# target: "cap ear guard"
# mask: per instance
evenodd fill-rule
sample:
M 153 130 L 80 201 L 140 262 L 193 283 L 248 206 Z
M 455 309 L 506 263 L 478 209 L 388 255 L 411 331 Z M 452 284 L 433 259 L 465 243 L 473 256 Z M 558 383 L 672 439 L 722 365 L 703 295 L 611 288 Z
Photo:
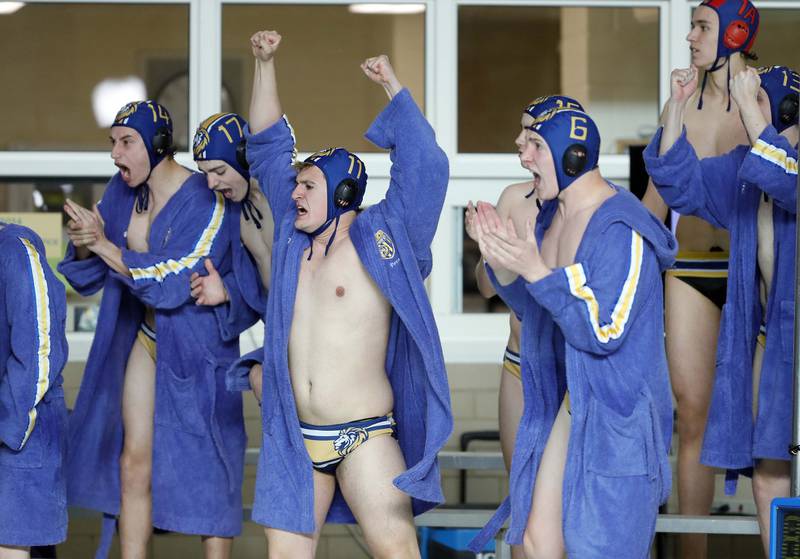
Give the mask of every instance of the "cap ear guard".
M 565 174 L 570 177 L 575 177 L 583 173 L 587 164 L 587 150 L 585 145 L 576 143 L 569 146 L 565 151 L 562 158 L 562 166 Z
M 337 186 L 334 193 L 334 202 L 337 207 L 342 208 L 348 208 L 355 202 L 358 192 L 358 184 L 354 179 L 345 178 Z
M 781 101 L 778 108 L 778 111 L 780 122 L 788 127 L 794 125 L 798 125 L 798 116 L 800 100 L 798 98 L 798 94 L 787 94 Z
M 245 170 L 249 170 L 249 164 L 247 160 L 246 153 L 246 139 L 243 138 L 237 145 L 235 151 L 235 155 L 237 163 Z
M 160 157 L 170 153 L 173 147 L 172 132 L 166 127 L 159 127 L 154 134 L 152 141 L 152 147 L 155 154 Z

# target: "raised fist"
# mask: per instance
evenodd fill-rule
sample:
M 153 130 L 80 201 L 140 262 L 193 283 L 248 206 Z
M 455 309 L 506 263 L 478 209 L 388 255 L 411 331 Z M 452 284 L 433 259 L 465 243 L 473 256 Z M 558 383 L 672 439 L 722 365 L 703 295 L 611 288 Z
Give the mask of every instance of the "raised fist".
M 270 61 L 276 52 L 281 41 L 281 36 L 275 31 L 266 30 L 254 33 L 250 39 L 253 55 L 258 59 L 264 62 Z
M 390 98 L 391 98 L 401 90 L 403 86 L 399 83 L 387 55 L 380 55 L 376 57 L 369 58 L 360 66 L 369 79 L 378 84 L 383 86 Z
M 672 71 L 670 79 L 671 89 L 671 100 L 682 103 L 686 103 L 691 96 L 696 90 L 698 83 L 698 70 L 694 65 L 689 68 L 683 69 L 676 69 Z

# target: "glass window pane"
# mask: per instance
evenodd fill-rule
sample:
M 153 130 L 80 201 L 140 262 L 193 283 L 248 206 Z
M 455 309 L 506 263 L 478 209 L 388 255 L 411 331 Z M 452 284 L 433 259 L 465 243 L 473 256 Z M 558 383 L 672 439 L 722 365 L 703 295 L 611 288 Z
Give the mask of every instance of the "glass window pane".
M 402 84 L 409 88 L 418 104 L 424 109 L 424 12 L 409 14 L 358 14 L 350 12 L 347 5 L 223 5 L 222 58 L 223 85 L 230 92 L 233 109 L 247 116 L 252 85 L 253 59 L 248 37 L 265 26 L 278 31 L 283 36 L 276 62 L 281 103 L 294 128 L 300 151 L 312 152 L 324 147 L 341 145 L 358 152 L 381 151 L 362 137 L 372 120 L 385 106 L 387 98 L 383 91 L 365 77 L 359 66 L 366 58 L 382 54 L 388 55 Z
M 476 268 L 480 258 L 480 251 L 477 243 L 468 236 L 463 226 L 463 219 L 465 207 L 455 208 L 460 218 L 462 241 L 462 286 L 462 313 L 509 312 L 508 306 L 496 295 L 488 299 L 484 298 L 478 290 L 476 278 Z
M 602 153 L 626 153 L 627 145 L 649 137 L 657 124 L 659 112 L 659 12 L 656 8 L 512 7 L 461 6 L 458 13 L 458 54 L 459 88 L 458 143 L 460 152 L 482 152 L 497 153 L 515 151 L 513 141 L 517 133 L 522 109 L 530 100 L 543 95 L 559 93 L 576 97 L 593 116 L 602 132 Z
M 45 179 L 27 182 L 8 182 L 0 181 L 0 219 L 28 226 L 42 238 L 46 249 L 48 263 L 67 288 L 68 315 L 67 330 L 93 331 L 96 320 L 96 312 L 102 291 L 88 298 L 84 298 L 77 294 L 56 271 L 57 264 L 62 260 L 68 240 L 65 227 L 68 219 L 62 210 L 66 197 L 89 209 L 101 199 L 107 183 L 83 180 L 79 181 L 64 179 Z
M 760 16 L 759 31 L 754 44 L 753 50 L 758 56 L 758 60 L 752 64 L 762 66 L 781 65 L 788 66 L 800 71 L 800 32 L 800 9 L 760 9 Z
M 188 74 L 189 5 L 105 4 L 28 4 L 12 14 L 0 16 L 0 66 L 6 87 L 0 88 L 0 104 L 3 108 L 3 124 L 0 128 L 0 150 L 105 150 L 108 146 L 107 128 L 117 110 L 127 102 L 141 97 L 158 98 L 165 95 L 170 99 L 165 102 L 178 126 L 188 129 L 188 90 L 176 95 L 174 83 Z M 93 105 L 93 94 L 97 102 L 97 111 Z

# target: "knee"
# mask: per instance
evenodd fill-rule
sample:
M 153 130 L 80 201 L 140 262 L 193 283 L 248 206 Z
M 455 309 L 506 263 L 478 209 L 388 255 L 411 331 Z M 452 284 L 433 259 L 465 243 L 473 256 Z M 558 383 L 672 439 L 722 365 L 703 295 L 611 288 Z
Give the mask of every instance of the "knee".
M 701 439 L 704 435 L 708 410 L 708 402 L 701 402 L 694 398 L 685 398 L 683 399 L 677 399 L 677 428 L 679 435 L 681 441 Z
M 150 453 L 126 449 L 122 454 L 120 460 L 120 470 L 121 484 L 124 491 L 146 492 L 150 490 L 151 476 L 151 471 L 152 467 L 151 463 L 152 457 Z
M 420 557 L 419 546 L 414 533 L 409 534 L 387 534 L 378 541 L 367 542 L 373 557 L 377 559 L 414 559 Z
M 753 495 L 756 502 L 760 507 L 766 506 L 770 506 L 772 500 L 777 497 L 788 496 L 790 483 L 789 473 L 765 472 L 756 468 L 753 475 L 752 482 Z

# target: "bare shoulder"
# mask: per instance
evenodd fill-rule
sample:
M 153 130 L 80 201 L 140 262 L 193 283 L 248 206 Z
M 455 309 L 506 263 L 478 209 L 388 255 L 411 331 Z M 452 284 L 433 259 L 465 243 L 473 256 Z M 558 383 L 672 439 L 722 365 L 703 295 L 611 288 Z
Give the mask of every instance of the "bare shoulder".
M 503 191 L 498 201 L 497 210 L 501 217 L 510 217 L 515 226 L 518 235 L 524 235 L 528 222 L 534 223 L 538 214 L 538 208 L 535 195 L 531 195 L 533 187 L 531 181 L 527 181 L 509 185 Z

